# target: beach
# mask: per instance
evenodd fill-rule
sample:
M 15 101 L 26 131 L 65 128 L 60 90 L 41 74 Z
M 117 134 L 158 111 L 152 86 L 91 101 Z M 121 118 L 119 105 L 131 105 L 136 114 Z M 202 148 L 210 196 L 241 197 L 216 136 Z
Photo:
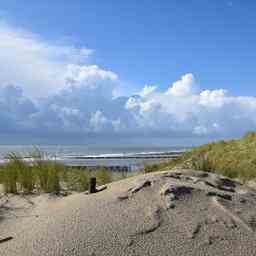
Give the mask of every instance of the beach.
M 256 194 L 255 190 L 236 181 L 214 174 L 189 170 L 174 170 L 138 176 L 108 184 L 105 190 L 94 194 L 80 193 L 74 193 L 68 196 L 58 196 L 49 194 L 33 195 L 23 197 L 19 195 L 1 198 L 0 239 L 10 238 L 10 240 L 0 243 L 0 254 L 4 256 L 21 255 L 19 256 L 46 255 L 168 255 L 256 255 L 255 233 L 256 227 L 255 215 L 256 209 Z

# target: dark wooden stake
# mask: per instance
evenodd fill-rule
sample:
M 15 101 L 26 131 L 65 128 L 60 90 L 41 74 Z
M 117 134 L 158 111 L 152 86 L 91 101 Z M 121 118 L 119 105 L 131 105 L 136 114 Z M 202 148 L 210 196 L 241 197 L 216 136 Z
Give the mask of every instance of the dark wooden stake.
M 96 185 L 96 177 L 91 177 L 89 181 L 89 193 L 96 193 L 97 192 Z

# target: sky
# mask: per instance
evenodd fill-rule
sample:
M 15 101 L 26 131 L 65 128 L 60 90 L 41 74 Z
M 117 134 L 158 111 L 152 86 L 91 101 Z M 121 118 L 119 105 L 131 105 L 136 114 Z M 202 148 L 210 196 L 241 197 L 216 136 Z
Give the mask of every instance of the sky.
M 161 142 L 165 138 L 179 144 L 187 143 L 187 138 L 199 143 L 202 139 L 207 140 L 240 136 L 247 131 L 256 129 L 255 65 L 256 61 L 256 20 L 255 16 L 256 6 L 255 1 L 230 0 L 152 1 L 76 0 L 72 1 L 58 0 L 53 1 L 9 0 L 0 2 L 0 124 L 0 138 L 4 143 L 27 142 L 86 143 L 87 140 L 102 140 L 106 138 L 128 139 L 143 138 Z

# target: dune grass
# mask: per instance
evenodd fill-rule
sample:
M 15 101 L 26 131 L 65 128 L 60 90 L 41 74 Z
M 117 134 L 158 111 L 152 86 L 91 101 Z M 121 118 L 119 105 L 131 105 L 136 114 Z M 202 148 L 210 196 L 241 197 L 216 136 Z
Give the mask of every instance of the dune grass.
M 90 174 L 89 170 L 85 169 L 75 168 L 64 168 L 64 172 L 63 170 L 60 174 L 60 178 L 62 186 L 63 188 L 64 186 L 67 190 L 76 191 L 82 192 L 87 190 L 88 188 L 88 183 Z
M 91 177 L 92 176 L 96 177 L 97 181 L 97 182 L 99 185 L 103 185 L 107 183 L 109 183 L 113 180 L 112 175 L 112 173 L 105 167 L 102 166 L 100 167 L 96 170 L 91 173 Z
M 157 165 L 146 166 L 145 172 L 158 171 L 169 169 L 171 169 L 175 167 L 188 168 L 210 172 L 214 172 L 231 178 L 237 178 L 242 181 L 246 181 L 256 179 L 256 132 L 249 132 L 240 139 L 236 139 L 225 141 L 223 140 L 214 142 L 197 147 L 187 152 L 175 159 L 171 161 Z
M 36 149 L 31 155 L 33 162 L 27 162 L 19 155 L 15 153 L 11 153 L 7 155 L 8 163 L 0 168 L 0 184 L 3 184 L 5 193 L 12 193 L 16 194 L 21 193 L 39 193 L 43 192 L 50 193 L 54 193 L 58 194 L 62 190 L 85 191 L 88 189 L 88 182 L 90 177 L 92 176 L 96 177 L 98 186 L 111 182 L 113 179 L 112 174 L 105 167 L 100 167 L 95 170 L 90 170 L 86 168 L 75 168 L 67 167 L 55 161 L 50 161 L 47 157 L 47 155 Z
M 29 163 L 24 161 L 21 156 L 20 156 L 15 153 L 11 153 L 7 155 L 8 163 L 1 168 L 1 180 L 0 180 L 4 187 L 5 193 L 16 193 L 20 192 L 25 193 L 30 193 L 36 190 L 46 192 L 54 192 L 58 193 L 60 191 L 60 187 L 59 172 L 62 166 L 59 166 L 58 164 L 45 161 L 45 162 L 39 157 L 34 159 L 33 165 Z
M 85 168 L 73 168 L 67 167 L 55 161 L 50 161 L 45 154 L 39 150 L 35 150 L 31 155 L 33 159 L 33 164 L 26 162 L 21 156 L 14 153 L 7 154 L 8 163 L 0 168 L 0 184 L 3 184 L 6 193 L 40 193 L 42 192 L 58 194 L 61 190 L 84 191 L 88 190 L 88 182 L 90 177 L 94 176 L 97 180 L 97 185 L 102 185 L 120 179 L 126 178 L 128 174 L 114 174 L 106 168 L 102 167 L 92 170 Z M 177 158 L 168 162 L 164 162 L 159 164 L 145 165 L 144 173 L 159 171 L 175 168 L 190 168 L 210 172 L 214 172 L 232 178 L 237 178 L 242 181 L 246 181 L 256 179 L 256 132 L 249 132 L 243 138 L 226 141 L 222 140 L 203 145 L 186 152 Z

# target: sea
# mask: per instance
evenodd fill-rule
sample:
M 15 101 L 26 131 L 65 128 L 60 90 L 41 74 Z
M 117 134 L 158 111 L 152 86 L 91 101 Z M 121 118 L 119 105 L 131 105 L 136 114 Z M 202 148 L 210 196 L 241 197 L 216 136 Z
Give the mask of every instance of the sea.
M 173 152 L 181 152 L 186 151 L 189 147 L 171 146 L 165 147 L 157 146 L 151 146 L 139 147 L 129 146 L 125 147 L 119 146 L 105 146 L 71 145 L 42 145 L 38 146 L 30 145 L 0 145 L 0 163 L 6 162 L 6 158 L 9 153 L 14 152 L 25 159 L 29 159 L 29 158 L 35 150 L 40 150 L 48 159 L 57 161 L 70 166 L 86 166 L 90 167 L 97 166 L 121 166 L 121 167 L 125 166 L 129 168 L 129 170 L 137 170 L 143 168 L 144 164 L 160 163 L 158 162 L 168 161 L 167 155 Z M 162 158 L 161 156 L 166 156 Z

